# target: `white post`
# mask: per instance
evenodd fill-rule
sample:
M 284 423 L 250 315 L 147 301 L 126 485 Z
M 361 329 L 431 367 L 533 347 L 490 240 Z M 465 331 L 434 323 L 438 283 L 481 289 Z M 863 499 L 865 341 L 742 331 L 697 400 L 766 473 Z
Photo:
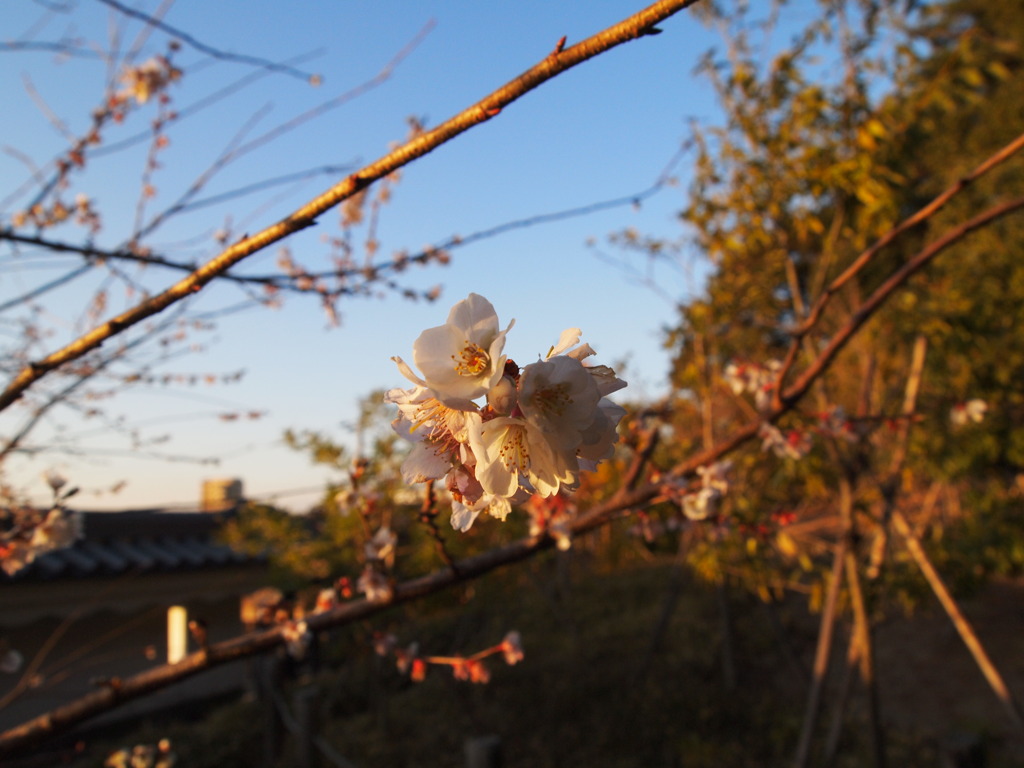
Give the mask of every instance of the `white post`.
M 168 609 L 167 616 L 167 661 L 170 665 L 180 661 L 187 655 L 188 643 L 188 620 L 186 607 L 181 606 L 173 606 Z

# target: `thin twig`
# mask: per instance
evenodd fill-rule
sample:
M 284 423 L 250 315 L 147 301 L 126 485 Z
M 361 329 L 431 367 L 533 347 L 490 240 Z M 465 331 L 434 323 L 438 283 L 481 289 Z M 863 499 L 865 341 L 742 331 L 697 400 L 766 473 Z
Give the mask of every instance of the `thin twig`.
M 427 482 L 424 499 L 420 510 L 419 519 L 424 525 L 433 541 L 441 559 L 454 575 L 458 576 L 458 567 L 448 551 L 445 543 L 436 524 L 436 518 L 438 513 L 436 503 L 436 496 L 434 492 L 434 480 Z
M 280 73 L 312 83 L 319 83 L 319 76 L 301 71 L 289 66 L 259 57 L 222 51 L 200 41 L 188 34 L 149 15 L 124 5 L 116 0 L 98 0 L 125 15 L 138 20 L 178 39 L 193 48 L 216 59 L 236 62 L 259 67 L 266 70 Z

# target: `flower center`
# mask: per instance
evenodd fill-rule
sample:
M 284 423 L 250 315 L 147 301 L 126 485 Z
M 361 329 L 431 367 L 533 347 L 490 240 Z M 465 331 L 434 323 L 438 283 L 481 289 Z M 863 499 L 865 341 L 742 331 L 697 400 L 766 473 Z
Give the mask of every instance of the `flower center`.
M 455 371 L 461 376 L 476 377 L 488 368 L 490 360 L 488 353 L 479 346 L 471 342 L 467 341 L 458 356 L 453 355 L 452 358 L 455 362 Z
M 415 419 L 410 428 L 410 434 L 425 425 L 433 422 L 426 439 L 434 444 L 439 454 L 445 452 L 452 452 L 458 447 L 458 441 L 455 432 L 462 427 L 458 419 L 458 413 L 439 402 L 434 398 L 428 398 L 420 405 L 415 414 Z
M 508 473 L 524 473 L 530 466 L 529 450 L 525 438 L 525 430 L 521 427 L 510 427 L 505 438 L 501 443 L 498 457 Z
M 569 387 L 567 383 L 563 382 L 537 390 L 534 394 L 532 400 L 535 407 L 542 412 L 552 415 L 561 415 L 573 401 L 569 394 Z

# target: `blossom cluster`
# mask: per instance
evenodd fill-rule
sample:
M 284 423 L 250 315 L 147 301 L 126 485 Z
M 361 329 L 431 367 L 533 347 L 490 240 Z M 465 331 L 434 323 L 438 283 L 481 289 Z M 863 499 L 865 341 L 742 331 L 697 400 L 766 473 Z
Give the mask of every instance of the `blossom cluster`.
M 27 566 L 39 556 L 47 552 L 72 545 L 81 536 L 81 520 L 79 516 L 55 506 L 43 516 L 34 513 L 23 515 L 15 515 L 17 519 L 11 529 L 0 535 L 0 567 L 9 575 L 13 575 Z
M 988 403 L 984 400 L 979 398 L 975 398 L 965 402 L 957 403 L 951 408 L 950 415 L 951 422 L 956 426 L 963 426 L 969 423 L 981 423 L 984 419 L 988 410 Z
M 48 511 L 42 511 L 17 502 L 12 493 L 6 487 L 0 487 L 0 568 L 10 576 L 19 572 L 41 555 L 53 550 L 70 546 L 82 535 L 82 524 L 80 516 L 65 509 L 61 503 L 76 493 L 78 489 L 63 490 L 68 481 L 58 473 L 51 471 L 44 474 L 44 478 L 53 491 L 53 503 Z
M 384 401 L 397 405 L 400 414 L 392 426 L 414 445 L 402 467 L 403 479 L 411 484 L 443 479 L 453 498 L 452 527 L 467 531 L 482 511 L 503 520 L 513 504 L 535 494 L 546 498 L 577 487 L 581 470 L 593 469 L 600 460 L 610 457 L 624 410 L 606 397 L 627 385 L 609 367 L 584 363 L 595 351 L 587 344 L 581 344 L 579 328 L 567 329 L 544 357 L 521 368 L 503 353 L 506 337 L 513 323 L 502 329 L 492 304 L 481 295 L 471 294 L 452 308 L 445 324 L 424 331 L 413 345 L 413 361 L 422 376 L 399 357 L 392 358 L 414 388 L 389 390 Z
M 413 642 L 405 647 L 399 647 L 397 639 L 392 633 L 376 634 L 374 638 L 374 650 L 381 657 L 393 654 L 398 672 L 408 675 L 413 682 L 422 682 L 426 676 L 428 665 L 445 666 L 451 667 L 454 679 L 484 684 L 490 681 L 490 671 L 483 659 L 500 653 L 507 665 L 514 665 L 524 659 L 520 633 L 513 630 L 506 634 L 500 643 L 470 656 L 432 656 L 421 654 L 419 643 Z
M 777 384 L 778 376 L 783 364 L 777 360 L 770 360 L 764 365 L 746 362 L 730 362 L 723 371 L 723 378 L 735 395 L 740 395 L 746 392 L 754 395 L 756 407 L 760 410 L 766 410 L 770 405 L 772 395 Z
M 707 466 L 698 467 L 697 472 L 701 480 L 699 489 L 682 495 L 681 508 L 684 514 L 688 519 L 696 521 L 704 520 L 717 514 L 718 506 L 721 500 L 728 491 L 729 485 L 727 475 L 733 465 L 731 461 L 714 462 Z
M 122 102 L 133 98 L 139 105 L 145 104 L 153 95 L 158 94 L 166 89 L 168 85 L 180 79 L 182 75 L 182 71 L 171 63 L 170 58 L 157 54 L 139 65 L 126 69 L 121 76 L 122 87 L 117 93 L 115 98 Z

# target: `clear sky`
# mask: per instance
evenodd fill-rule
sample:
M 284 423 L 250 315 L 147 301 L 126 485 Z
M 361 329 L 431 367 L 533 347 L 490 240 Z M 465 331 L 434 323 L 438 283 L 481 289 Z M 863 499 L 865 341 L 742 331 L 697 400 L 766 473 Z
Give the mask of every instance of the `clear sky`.
M 675 170 L 680 183 L 643 203 L 511 232 L 455 251 L 449 268 L 414 269 L 402 277 L 416 290 L 442 285 L 440 301 L 412 303 L 395 297 L 341 301 L 342 326 L 331 330 L 315 301 L 291 296 L 280 310 L 254 309 L 218 320 L 216 331 L 198 336 L 206 351 L 168 361 L 158 372 L 221 373 L 245 369 L 243 381 L 229 385 L 138 389 L 101 403 L 112 415 L 140 425 L 143 438 L 169 437 L 146 452 L 221 460 L 218 466 L 132 457 L 130 441 L 69 410 L 56 410 L 30 444 L 43 446 L 54 434 L 83 434 L 82 455 L 46 452 L 8 462 L 5 480 L 44 499 L 39 473 L 55 467 L 83 488 L 82 508 L 123 508 L 195 503 L 204 477 L 239 477 L 248 494 L 301 508 L 317 494 L 292 495 L 289 490 L 320 487 L 333 476 L 282 445 L 284 429 L 317 429 L 346 442 L 358 400 L 372 389 L 406 385 L 389 357 L 411 358 L 411 344 L 423 329 L 443 322 L 451 304 L 474 291 L 491 299 L 503 323 L 516 318 L 505 352 L 523 361 L 536 358 L 569 326 L 579 326 L 604 363 L 625 361 L 630 388 L 617 397 L 654 397 L 664 391 L 669 356 L 661 349 L 661 328 L 674 319 L 671 302 L 700 289 L 700 266 L 654 272 L 657 291 L 598 258 L 587 242 L 631 226 L 643 234 L 676 239 L 683 233 L 673 217 L 685 200 L 686 158 Z M 318 89 L 284 74 L 269 75 L 171 129 L 154 183 L 153 209 L 173 201 L 255 115 L 250 137 L 372 78 L 431 21 L 434 26 L 385 83 L 237 161 L 209 183 L 208 194 L 323 165 L 355 166 L 373 160 L 405 136 L 410 115 L 433 127 L 539 61 L 564 34 L 570 45 L 644 7 L 638 0 L 591 0 L 586 3 L 346 0 L 342 2 L 284 3 L 267 0 L 176 0 L 164 19 L 216 49 L 278 61 L 308 55 L 298 66 L 324 78 Z M 686 11 L 662 24 L 663 34 L 628 43 L 551 81 L 488 122 L 407 167 L 378 223 L 382 257 L 504 223 L 639 193 L 651 185 L 682 146 L 690 119 L 714 120 L 716 109 L 708 84 L 692 73 L 699 56 L 715 42 L 713 34 Z M 101 97 L 106 70 L 102 61 L 42 52 L 2 53 L 0 143 L 42 165 L 67 146 L 46 108 L 80 134 Z M 170 257 L 201 258 L 217 253 L 210 233 L 231 220 L 239 233 L 268 225 L 342 177 L 324 175 L 179 217 L 149 241 Z M 131 229 L 147 144 L 91 162 L 69 192 L 89 194 L 105 217 L 100 245 L 117 246 Z M 10 0 L 4 6 L 6 40 L 107 39 L 111 23 L 121 23 L 125 48 L 140 29 L 95 0 L 79 0 L 70 14 L 48 13 L 42 2 Z M 171 91 L 178 109 L 255 70 L 238 63 L 215 61 L 186 45 L 177 57 L 185 76 Z M 59 332 L 45 343 L 51 348 L 84 329 L 83 311 L 96 283 L 82 282 L 44 298 L 45 315 Z M 74 262 L 48 259 L 52 272 L 0 246 L 0 298 L 12 298 Z M 329 267 L 325 238 L 339 234 L 338 213 L 331 212 L 313 230 L 288 242 L 293 257 L 311 270 Z M 9 151 L 0 156 L 0 197 L 5 197 L 28 177 L 25 162 Z M 189 311 L 216 310 L 244 298 L 234 285 L 204 289 Z M 107 139 L 139 132 L 154 113 L 150 104 Z M 177 275 L 152 269 L 136 278 L 152 291 L 166 287 Z M 272 248 L 243 267 L 251 273 L 273 271 L 278 249 Z M 265 410 L 263 419 L 223 423 L 216 413 Z M 58 239 L 82 243 L 82 230 L 67 225 L 49 234 Z M 10 435 L 26 414 L 0 415 L 0 434 Z M 163 51 L 167 38 L 157 33 L 146 42 L 145 55 Z M 122 288 L 108 296 L 111 311 L 129 305 Z M 90 493 L 122 480 L 128 483 L 117 496 Z M 5 226 L 23 198 L 0 209 Z M 138 6 L 151 13 L 158 3 L 142 0 Z

